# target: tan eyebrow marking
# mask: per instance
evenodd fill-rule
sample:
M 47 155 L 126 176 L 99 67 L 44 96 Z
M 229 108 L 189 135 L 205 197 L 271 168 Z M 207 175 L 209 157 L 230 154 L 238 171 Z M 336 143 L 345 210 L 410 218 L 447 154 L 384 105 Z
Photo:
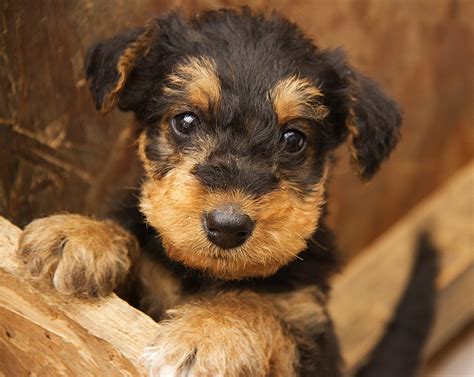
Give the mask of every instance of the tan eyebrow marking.
M 324 96 L 318 87 L 308 80 L 294 75 L 280 80 L 270 92 L 270 98 L 278 118 L 279 124 L 284 124 L 292 119 L 299 118 L 303 118 L 322 119 L 328 115 L 328 111 L 327 107 L 321 104 L 320 99 Z
M 220 81 L 217 75 L 215 62 L 211 58 L 205 57 L 190 57 L 185 62 L 178 65 L 173 72 L 167 79 L 168 84 L 164 89 L 164 95 L 172 95 L 185 96 L 186 100 L 190 102 L 193 106 L 199 107 L 205 110 L 209 110 L 219 104 L 221 95 L 221 88 Z

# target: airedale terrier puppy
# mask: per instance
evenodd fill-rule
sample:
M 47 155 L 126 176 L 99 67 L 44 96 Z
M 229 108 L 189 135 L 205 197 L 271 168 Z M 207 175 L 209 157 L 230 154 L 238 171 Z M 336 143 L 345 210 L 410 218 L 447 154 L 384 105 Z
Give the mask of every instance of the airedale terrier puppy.
M 104 114 L 116 106 L 123 111 L 133 111 L 139 124 L 138 153 L 144 168 L 139 198 L 113 220 L 100 221 L 79 215 L 56 215 L 31 222 L 21 237 L 19 254 L 33 275 L 50 279 L 59 292 L 92 297 L 119 291 L 160 323 L 155 343 L 144 352 L 143 360 L 152 376 L 340 376 L 339 348 L 326 309 L 329 277 L 338 266 L 332 232 L 325 226 L 326 186 L 332 151 L 347 140 L 354 168 L 363 180 L 371 179 L 398 141 L 401 116 L 398 106 L 373 81 L 349 66 L 342 51 L 320 49 L 294 24 L 278 14 L 266 16 L 244 8 L 238 11 L 224 10 L 204 12 L 187 19 L 174 12 L 152 20 L 146 26 L 127 31 L 93 46 L 86 60 L 86 74 L 97 109 Z

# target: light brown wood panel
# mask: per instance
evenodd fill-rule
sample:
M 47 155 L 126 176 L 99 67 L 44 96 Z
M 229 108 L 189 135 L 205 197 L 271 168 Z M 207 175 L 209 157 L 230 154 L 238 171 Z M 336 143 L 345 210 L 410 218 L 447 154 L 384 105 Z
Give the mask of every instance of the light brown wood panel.
M 440 272 L 438 278 L 437 316 L 426 350 L 426 355 L 432 355 L 448 342 L 467 324 L 474 320 L 474 300 L 471 293 L 474 282 L 474 161 L 457 173 L 450 181 L 418 205 L 405 217 L 359 255 L 353 259 L 341 276 L 334 281 L 333 298 L 330 302 L 330 308 L 346 361 L 349 366 L 355 367 L 372 348 L 377 340 L 382 336 L 385 325 L 392 315 L 408 279 L 415 250 L 417 236 L 424 231 L 428 231 L 430 237 L 440 253 Z

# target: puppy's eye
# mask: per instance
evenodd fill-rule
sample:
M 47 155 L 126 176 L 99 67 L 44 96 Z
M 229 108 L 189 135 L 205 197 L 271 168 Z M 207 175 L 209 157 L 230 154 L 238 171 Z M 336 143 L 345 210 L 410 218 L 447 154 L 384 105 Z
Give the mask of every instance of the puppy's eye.
M 176 136 L 183 138 L 187 137 L 194 132 L 194 131 L 200 124 L 200 119 L 194 114 L 189 112 L 187 113 L 180 114 L 171 119 L 171 127 Z
M 294 154 L 301 152 L 305 149 L 306 145 L 306 139 L 305 135 L 301 132 L 296 130 L 289 130 L 284 133 L 282 137 L 282 141 L 284 145 L 285 150 L 289 153 Z

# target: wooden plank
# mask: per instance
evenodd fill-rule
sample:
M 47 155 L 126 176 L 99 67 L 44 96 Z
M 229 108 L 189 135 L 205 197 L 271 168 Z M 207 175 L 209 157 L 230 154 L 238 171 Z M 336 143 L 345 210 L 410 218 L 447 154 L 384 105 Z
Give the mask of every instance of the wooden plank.
M 438 280 L 437 318 L 425 352 L 428 357 L 445 344 L 464 326 L 474 318 L 474 297 L 471 292 L 474 285 L 474 162 L 471 162 L 450 179 L 447 184 L 421 203 L 402 220 L 393 227 L 356 258 L 334 282 L 333 297 L 330 303 L 330 308 L 348 367 L 352 370 L 379 340 L 385 325 L 390 318 L 407 281 L 412 262 L 416 237 L 423 230 L 428 229 L 434 243 L 440 251 L 440 273 Z
M 96 376 L 140 376 L 145 374 L 137 361 L 144 347 L 149 343 L 156 332 L 156 323 L 150 318 L 114 295 L 104 299 L 87 300 L 61 295 L 46 283 L 36 282 L 32 284 L 24 280 L 26 275 L 14 257 L 18 237 L 21 231 L 6 220 L 0 217 L 0 356 L 0 370 L 8 376 L 38 375 L 59 376 L 85 375 Z

